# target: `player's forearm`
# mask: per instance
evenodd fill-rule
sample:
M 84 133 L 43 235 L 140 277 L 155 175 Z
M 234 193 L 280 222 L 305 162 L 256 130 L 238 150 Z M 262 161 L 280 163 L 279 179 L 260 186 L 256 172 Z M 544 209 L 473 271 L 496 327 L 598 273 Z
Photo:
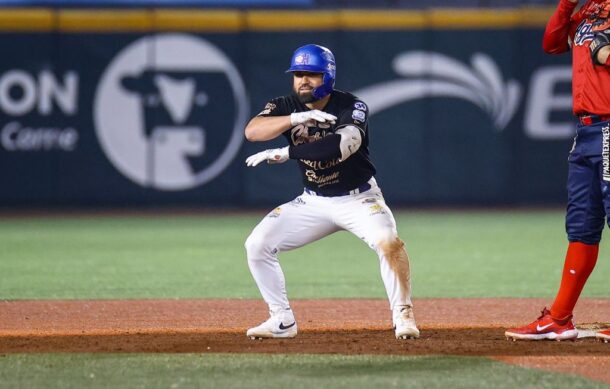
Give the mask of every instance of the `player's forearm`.
M 546 27 L 543 39 L 543 49 L 546 53 L 553 54 L 558 54 L 563 53 L 569 50 L 568 42 L 570 26 L 570 18 L 577 4 L 578 0 L 560 0 L 556 10 L 549 20 Z
M 246 139 L 253 142 L 270 140 L 275 138 L 291 127 L 291 123 L 290 116 L 285 116 L 263 117 L 258 116 L 253 118 L 248 124 L 245 129 L 245 135 Z

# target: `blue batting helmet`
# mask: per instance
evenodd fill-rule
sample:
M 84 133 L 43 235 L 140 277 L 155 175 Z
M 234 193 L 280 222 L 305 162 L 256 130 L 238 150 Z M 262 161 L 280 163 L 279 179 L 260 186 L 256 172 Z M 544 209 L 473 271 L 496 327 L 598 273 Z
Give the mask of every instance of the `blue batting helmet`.
M 285 72 L 296 72 L 301 71 L 306 72 L 319 73 L 323 74 L 323 84 L 312 91 L 313 97 L 318 100 L 328 95 L 333 91 L 336 75 L 336 68 L 335 59 L 333 53 L 325 47 L 313 44 L 308 44 L 297 49 L 294 53 L 291 60 L 291 67 Z

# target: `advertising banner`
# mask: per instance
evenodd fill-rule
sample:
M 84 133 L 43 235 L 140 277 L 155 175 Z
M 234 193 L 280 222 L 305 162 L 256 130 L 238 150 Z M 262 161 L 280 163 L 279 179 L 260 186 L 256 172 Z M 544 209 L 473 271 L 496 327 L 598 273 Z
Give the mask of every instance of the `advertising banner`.
M 565 197 L 566 160 L 575 124 L 571 115 L 570 56 L 548 56 L 541 51 L 542 25 L 495 28 L 415 27 L 386 29 L 365 29 L 325 26 L 312 30 L 253 27 L 227 29 L 129 29 L 118 31 L 76 31 L 52 25 L 48 31 L 6 31 L 0 33 L 0 145 L 0 206 L 168 206 L 269 206 L 289 200 L 303 190 L 295 161 L 281 165 L 246 168 L 244 161 L 249 154 L 284 144 L 282 139 L 264 143 L 251 143 L 244 140 L 243 129 L 250 117 L 261 111 L 270 98 L 290 93 L 291 77 L 286 72 L 293 49 L 310 42 L 330 47 L 337 59 L 337 88 L 356 94 L 370 106 L 371 157 L 378 170 L 377 180 L 391 204 L 530 204 L 561 203 Z

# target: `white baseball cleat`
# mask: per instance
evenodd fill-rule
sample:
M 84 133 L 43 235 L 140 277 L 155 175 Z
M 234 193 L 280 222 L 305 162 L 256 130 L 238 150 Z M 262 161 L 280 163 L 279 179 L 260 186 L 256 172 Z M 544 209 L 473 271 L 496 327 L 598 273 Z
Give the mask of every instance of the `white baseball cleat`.
M 270 312 L 270 318 L 258 326 L 251 328 L 247 330 L 247 337 L 252 339 L 275 338 L 294 338 L 297 334 L 297 325 L 291 309 L 275 313 L 276 314 Z
M 412 306 L 405 306 L 399 311 L 395 311 L 393 319 L 396 339 L 414 339 L 419 337 L 420 332 L 417 328 L 413 312 Z

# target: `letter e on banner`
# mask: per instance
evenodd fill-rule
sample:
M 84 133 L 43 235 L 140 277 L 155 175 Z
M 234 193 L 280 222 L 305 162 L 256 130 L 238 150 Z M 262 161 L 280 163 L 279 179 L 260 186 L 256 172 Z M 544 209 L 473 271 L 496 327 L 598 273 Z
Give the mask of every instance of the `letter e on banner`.
M 555 91 L 557 84 L 571 82 L 571 66 L 553 66 L 551 67 L 543 67 L 534 72 L 531 78 L 525 114 L 525 121 L 524 125 L 526 135 L 531 138 L 543 140 L 571 138 L 574 134 L 574 125 L 572 121 L 560 122 L 551 122 L 551 113 L 554 111 L 572 111 L 572 98 L 569 92 L 563 93 L 556 93 Z

